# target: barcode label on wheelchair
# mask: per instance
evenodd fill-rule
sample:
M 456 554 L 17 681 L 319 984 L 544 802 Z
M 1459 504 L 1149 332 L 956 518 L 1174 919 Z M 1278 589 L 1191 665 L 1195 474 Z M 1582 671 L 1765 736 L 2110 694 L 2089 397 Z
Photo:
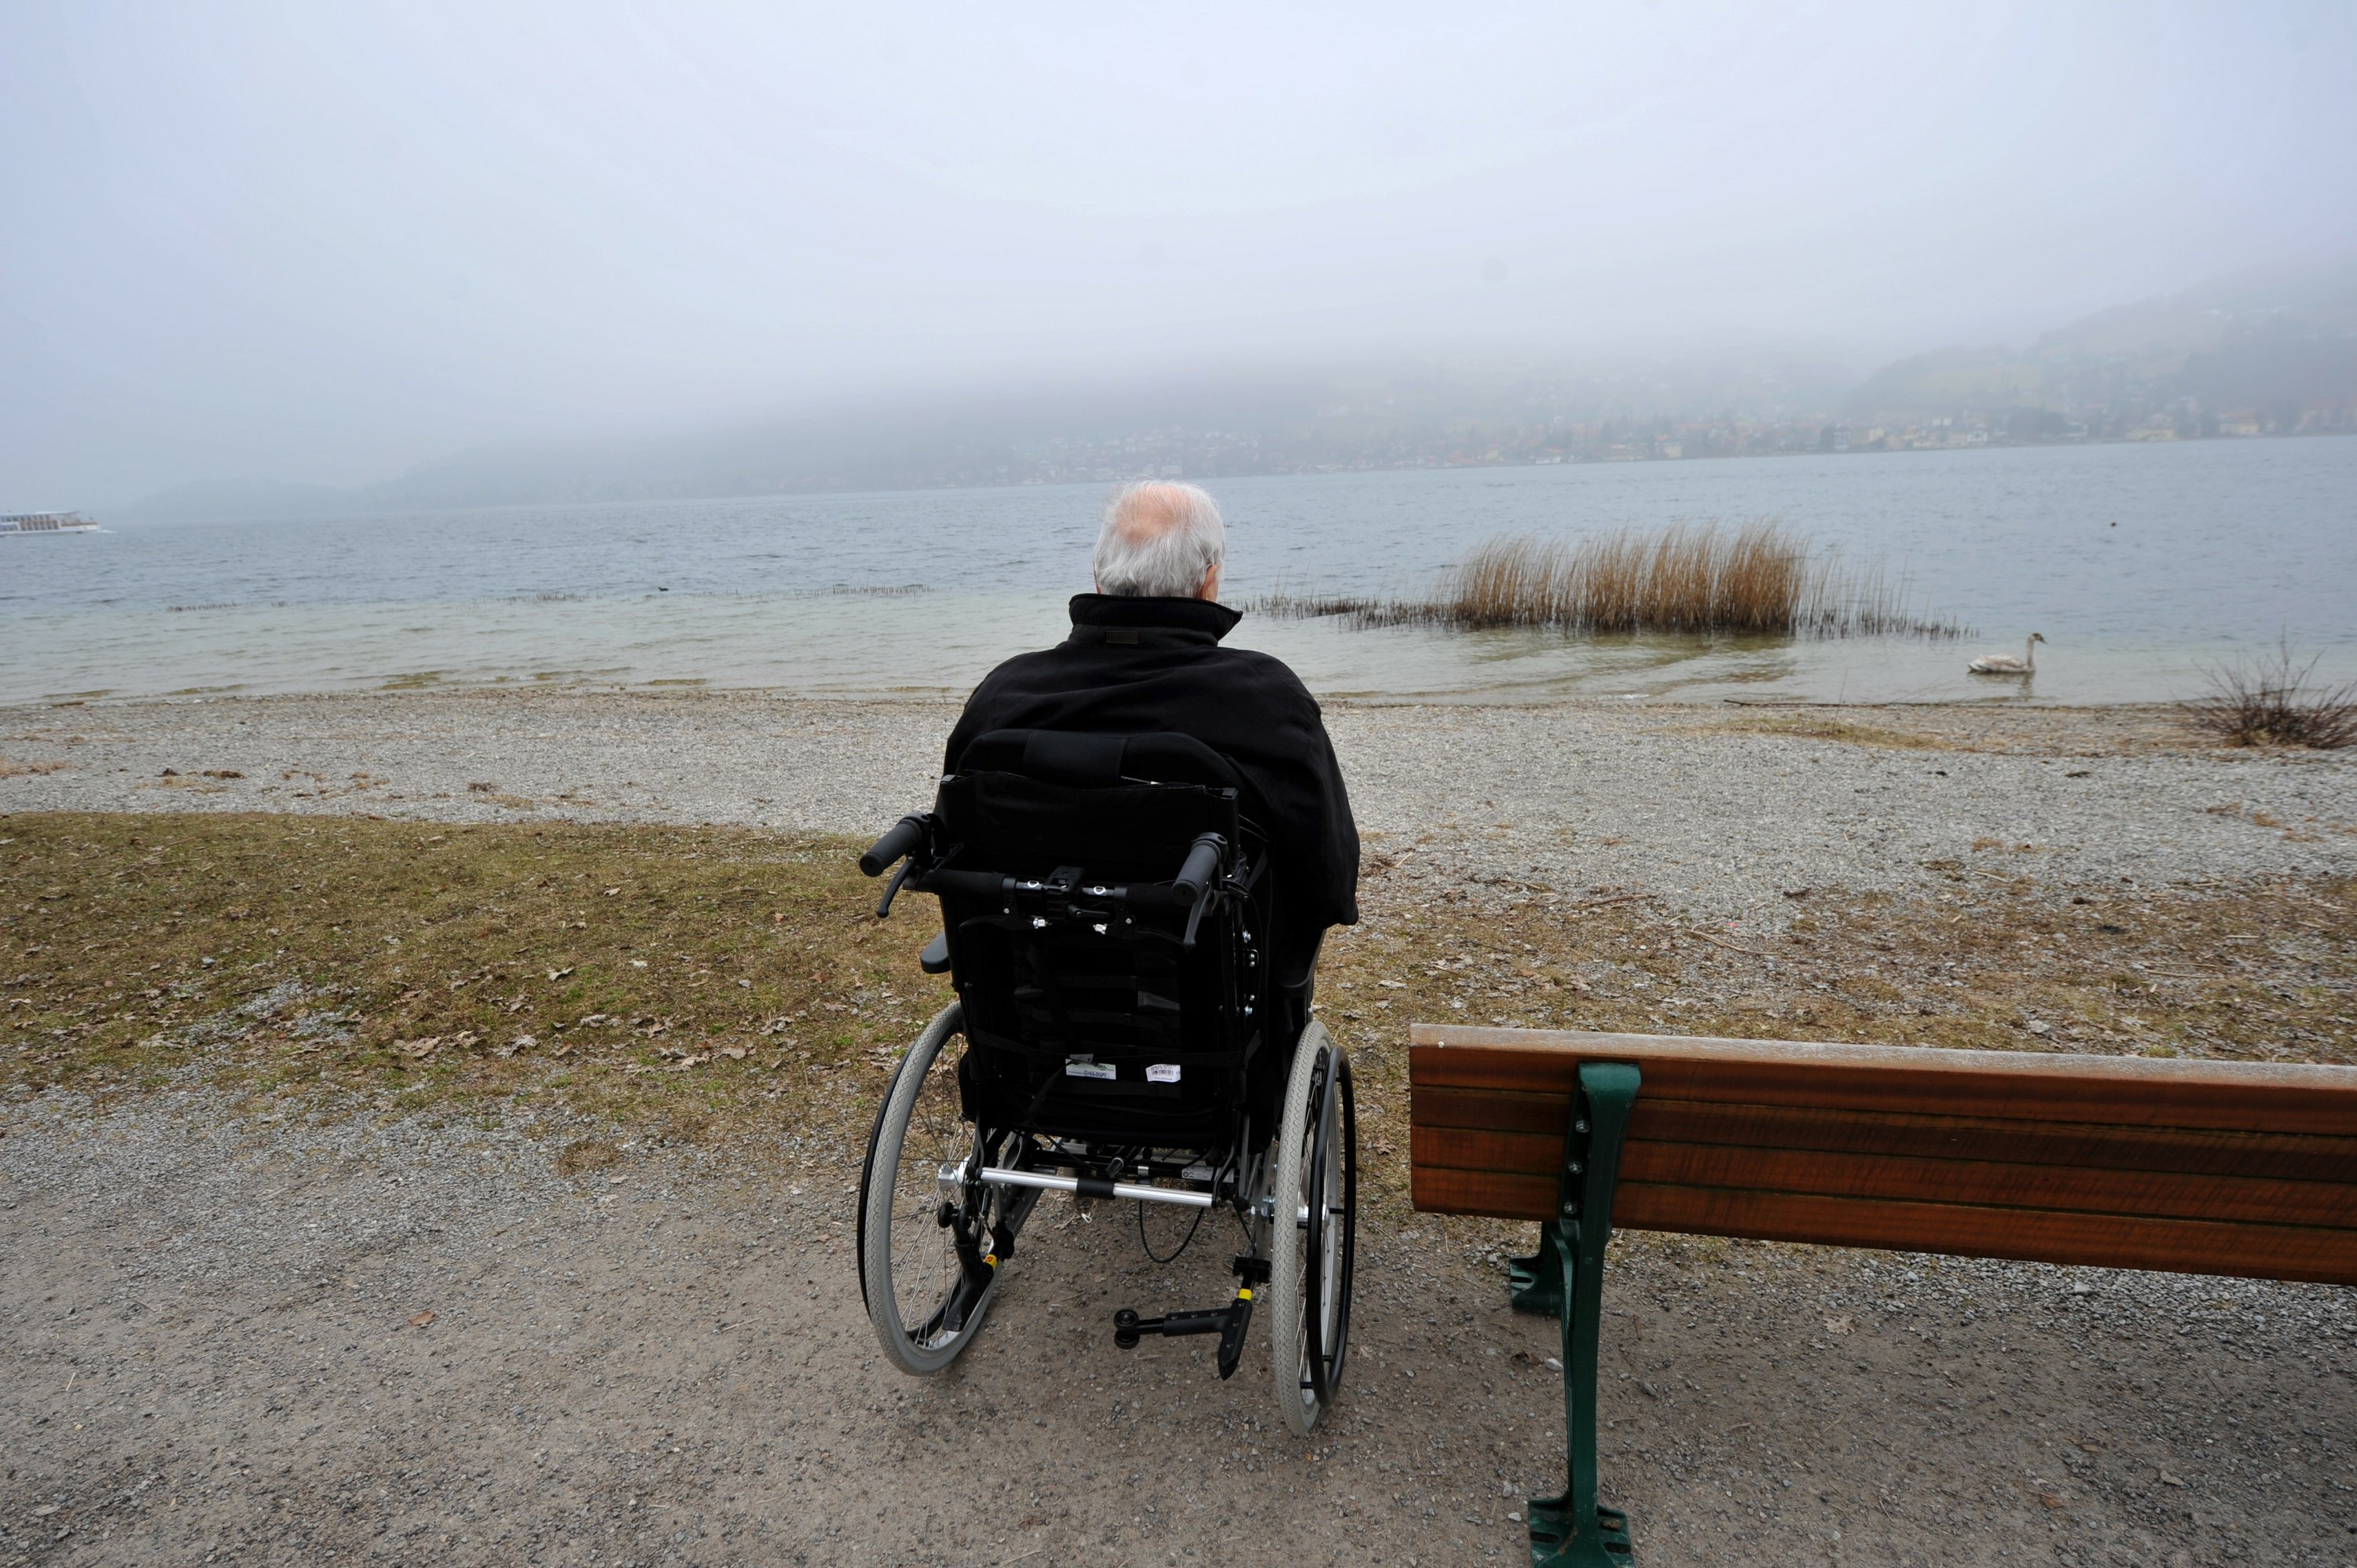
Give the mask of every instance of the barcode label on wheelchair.
M 1151 1064 L 1145 1069 L 1146 1080 L 1154 1083 L 1177 1083 L 1180 1081 L 1181 1069 L 1178 1064 Z
M 1064 1069 L 1066 1076 L 1093 1079 L 1113 1080 L 1118 1077 L 1116 1068 L 1112 1064 L 1102 1064 L 1095 1061 L 1092 1056 L 1068 1057 Z

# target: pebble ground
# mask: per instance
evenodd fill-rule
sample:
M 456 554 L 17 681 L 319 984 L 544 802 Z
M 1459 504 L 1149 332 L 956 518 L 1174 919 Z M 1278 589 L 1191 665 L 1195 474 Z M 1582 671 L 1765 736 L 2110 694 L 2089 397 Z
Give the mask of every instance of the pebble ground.
M 189 1079 L 102 1110 L 54 1093 L 0 1109 L 1 1563 L 1461 1563 L 1524 1561 L 1517 1512 L 1562 1462 L 1553 1327 L 1504 1308 L 1497 1230 L 1394 1214 L 1363 1236 L 1356 1365 L 1333 1427 L 1303 1444 L 1277 1423 L 1257 1334 L 1243 1376 L 1219 1383 L 1200 1341 L 1111 1347 L 1110 1311 L 1209 1305 L 1224 1295 L 1225 1248 L 1206 1240 L 1170 1269 L 1146 1262 L 1127 1213 L 1044 1205 L 977 1346 L 949 1375 L 914 1382 L 878 1366 L 851 1268 L 851 1160 L 843 1150 L 654 1147 L 620 1130 L 544 1120 L 274 1120 L 236 1113 Z M 1631 1237 L 1608 1280 L 1602 1444 L 1607 1497 L 1631 1509 L 1644 1563 L 2357 1563 L 2357 1293 L 2340 1289 Z M 2357 855 L 2351 760 L 2222 754 L 2176 743 L 2154 715 L 1955 712 L 1875 716 L 1919 743 L 1875 746 L 1730 730 L 1722 711 L 1339 708 L 1329 715 L 1372 843 L 1422 843 L 1440 881 L 1520 877 L 1649 890 L 1699 912 L 1770 919 L 1790 888 L 1909 889 L 1986 839 L 2048 886 L 2346 875 Z M 0 809 L 275 810 L 508 820 L 537 814 L 866 829 L 923 800 L 949 709 L 730 697 L 402 696 L 0 711 Z M 590 1133 L 629 1145 L 612 1167 L 561 1176 L 555 1152 Z
M 1334 705 L 1328 716 L 1361 825 L 1374 845 L 1417 842 L 1452 855 L 1465 875 L 1645 889 L 1706 917 L 1753 910 L 1796 886 L 1874 892 L 1932 886 L 1926 862 L 2000 851 L 2048 886 L 2347 875 L 2357 866 L 2357 755 L 2237 751 L 2195 746 L 2158 713 L 1960 707 L 1838 711 L 1914 745 L 1861 745 L 1745 729 L 1827 712 L 1652 706 L 1414 707 Z M 0 776 L 0 809 L 280 810 L 474 822 L 532 817 L 742 823 L 865 832 L 927 803 L 955 708 L 940 703 L 814 702 L 748 694 L 398 693 L 0 709 L 0 758 L 52 771 Z

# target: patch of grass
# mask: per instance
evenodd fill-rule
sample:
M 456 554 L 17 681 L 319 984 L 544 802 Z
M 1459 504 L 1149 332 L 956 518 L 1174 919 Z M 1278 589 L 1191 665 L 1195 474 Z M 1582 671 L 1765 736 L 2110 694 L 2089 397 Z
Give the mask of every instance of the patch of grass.
M 712 1135 L 736 1125 L 853 1125 L 889 1058 L 949 996 L 913 960 L 927 934 L 922 918 L 879 925 L 847 840 L 730 830 L 553 824 L 466 826 L 269 815 L 21 814 L 0 820 L 0 1084 L 118 1092 L 194 1068 L 252 1093 L 411 1108 L 537 1095 L 689 1134 Z
M 1405 1194 L 1408 1149 L 1406 1050 L 1410 1021 L 1996 1049 L 2357 1063 L 2357 883 L 2287 884 L 2215 895 L 2124 890 L 2083 903 L 2040 897 L 1955 871 L 1945 900 L 1816 892 L 1780 932 L 1742 934 L 1668 918 L 1641 901 L 1609 906 L 1522 890 L 1489 901 L 1378 874 L 1362 889 L 1363 925 L 1329 935 L 1318 970 L 1320 1010 L 1359 1063 L 1362 1153 L 1374 1191 L 1390 1202 Z
M 1966 749 L 1957 742 L 1927 734 L 1813 714 L 1791 716 L 1748 715 L 1725 722 L 1716 726 L 1721 732 L 1746 733 L 1819 740 L 1885 749 Z
M 929 899 L 880 925 L 848 840 L 735 830 L 560 824 L 463 826 L 294 816 L 27 814 L 0 819 L 0 1079 L 17 1095 L 52 1084 L 109 1098 L 191 1076 L 326 1113 L 494 1113 L 519 1098 L 609 1117 L 620 1127 L 695 1141 L 783 1133 L 816 1155 L 857 1160 L 887 1069 L 949 992 L 915 964 L 933 921 Z M 1822 889 L 1740 930 L 1693 924 L 1646 900 L 1418 877 L 1414 856 L 1369 857 L 1361 927 L 1330 934 L 1319 971 L 1320 1010 L 1359 1062 L 1364 1160 L 1373 1198 L 1396 1208 L 1406 1188 L 1406 1037 L 1413 1020 L 1976 1047 L 2357 1062 L 2357 882 L 2291 883 L 2216 893 L 2122 888 L 2077 900 L 1941 864 L 1942 893 L 1909 899 Z M 610 1143 L 587 1139 L 557 1153 L 559 1169 L 584 1175 L 614 1156 Z
M 2357 883 L 2287 884 L 2220 894 L 2145 893 L 2061 903 L 1955 874 L 1947 901 L 1821 892 L 1777 934 L 1735 934 L 1652 914 L 1642 903 L 1588 908 L 1535 899 L 1498 907 L 1369 889 L 1365 926 L 1330 938 L 1320 967 L 1319 1001 L 1379 1048 L 1405 1044 L 1405 1019 L 1640 1032 L 1905 1043 L 1983 1048 L 2174 1054 L 2357 1063 Z
M 558 1174 L 570 1177 L 610 1167 L 620 1162 L 621 1151 L 608 1140 L 585 1137 L 566 1144 L 556 1155 L 554 1165 Z

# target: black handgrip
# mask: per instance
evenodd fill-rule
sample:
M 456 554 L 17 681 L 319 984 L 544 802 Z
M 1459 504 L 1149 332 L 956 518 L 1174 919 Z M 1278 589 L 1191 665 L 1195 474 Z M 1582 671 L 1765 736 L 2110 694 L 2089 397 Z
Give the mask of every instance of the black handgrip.
M 1000 874 L 929 868 L 916 880 L 918 891 L 933 893 L 951 892 L 983 898 L 999 898 L 1005 897 L 1011 879 Z
M 1190 905 L 1181 940 L 1182 949 L 1189 952 L 1195 949 L 1198 932 L 1202 918 L 1214 901 L 1214 891 L 1211 884 L 1225 848 L 1225 841 L 1216 833 L 1205 832 L 1197 836 L 1178 877 L 1173 879 L 1172 891 L 1176 896 L 1189 900 Z
M 1222 836 L 1206 832 L 1197 836 L 1180 870 L 1172 884 L 1173 891 L 1189 901 L 1197 899 L 1216 873 L 1225 846 Z
M 858 859 L 859 870 L 870 878 L 879 875 L 892 865 L 921 846 L 926 837 L 928 820 L 922 815 L 910 814 L 904 816 Z

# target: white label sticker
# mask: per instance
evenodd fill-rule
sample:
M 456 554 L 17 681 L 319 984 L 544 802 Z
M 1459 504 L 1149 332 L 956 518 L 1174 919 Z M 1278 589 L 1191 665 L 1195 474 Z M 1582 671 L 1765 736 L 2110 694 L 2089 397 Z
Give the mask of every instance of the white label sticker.
M 1147 1081 L 1155 1083 L 1176 1083 L 1180 1080 L 1181 1069 L 1178 1064 L 1153 1064 L 1145 1068 Z
M 1114 1065 L 1096 1063 L 1092 1057 L 1069 1057 L 1064 1069 L 1067 1076 L 1104 1080 L 1114 1080 L 1118 1075 Z

